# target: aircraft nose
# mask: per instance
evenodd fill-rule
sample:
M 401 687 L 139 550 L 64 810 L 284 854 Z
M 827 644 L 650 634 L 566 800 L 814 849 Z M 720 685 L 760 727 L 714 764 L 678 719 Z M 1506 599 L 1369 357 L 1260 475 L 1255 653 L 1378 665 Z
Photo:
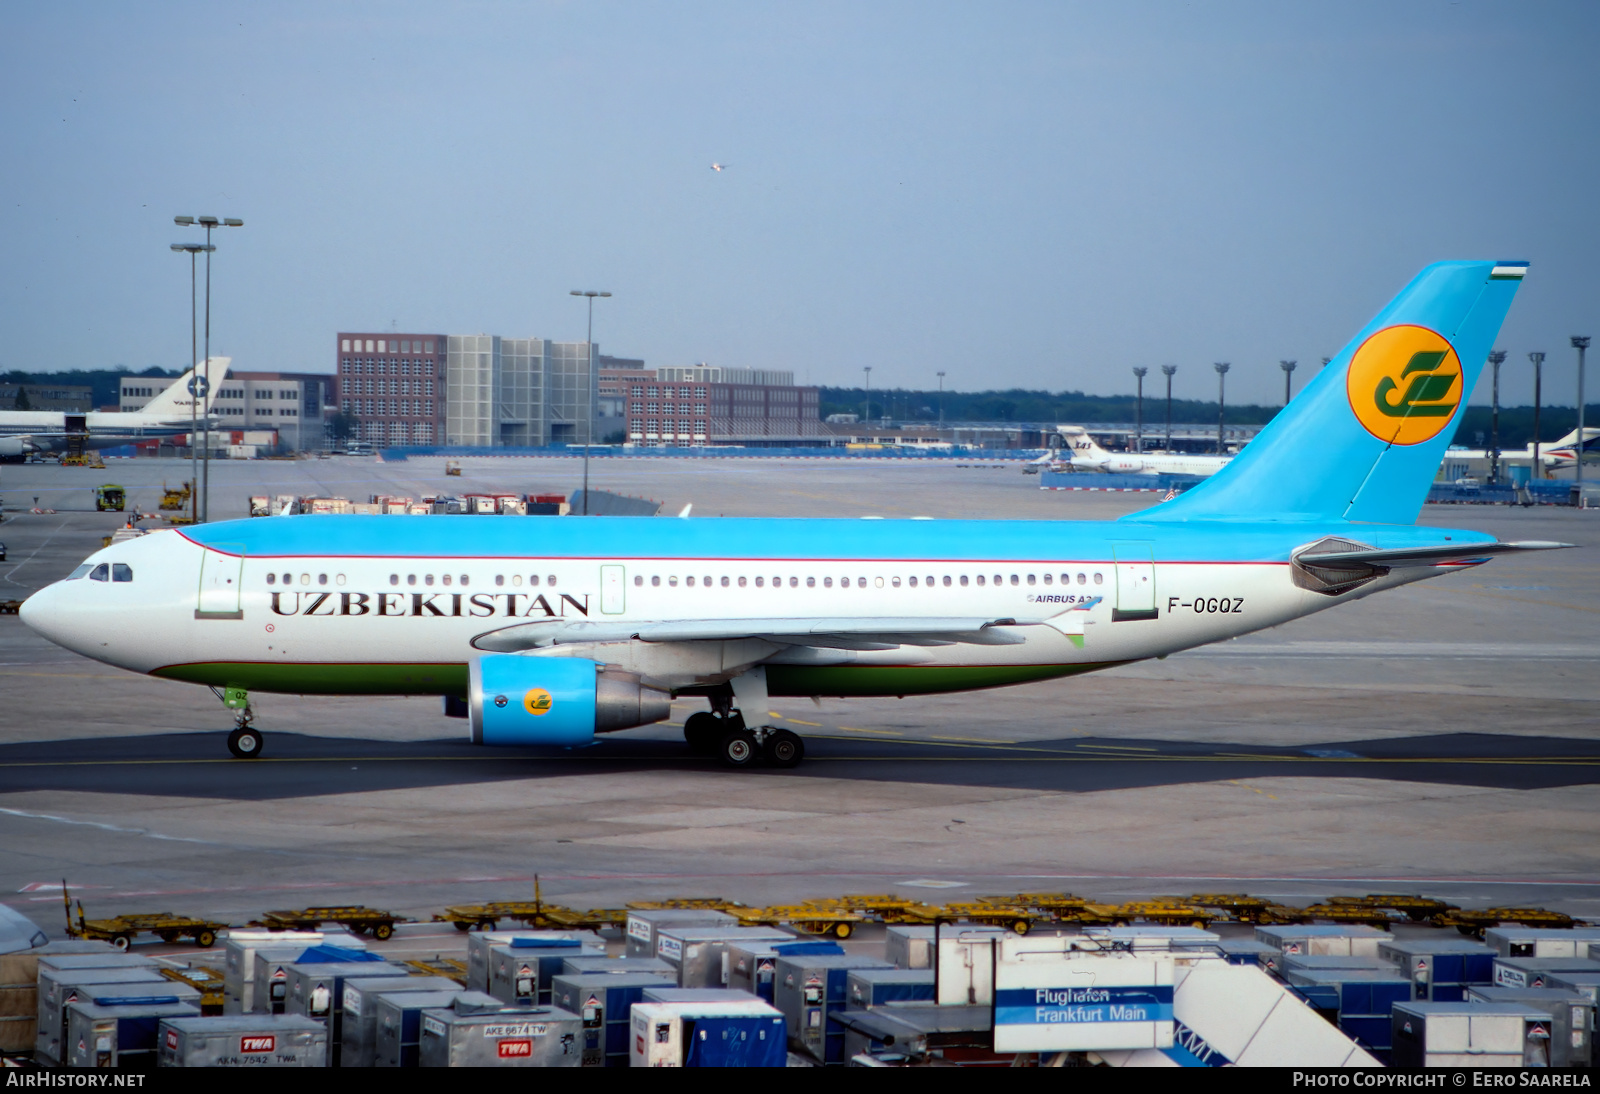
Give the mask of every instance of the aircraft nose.
M 57 582 L 36 592 L 25 600 L 18 611 L 22 623 L 43 637 L 68 649 L 79 651 L 77 627 L 73 626 L 74 613 L 70 607 L 71 594 L 62 588 L 63 583 Z

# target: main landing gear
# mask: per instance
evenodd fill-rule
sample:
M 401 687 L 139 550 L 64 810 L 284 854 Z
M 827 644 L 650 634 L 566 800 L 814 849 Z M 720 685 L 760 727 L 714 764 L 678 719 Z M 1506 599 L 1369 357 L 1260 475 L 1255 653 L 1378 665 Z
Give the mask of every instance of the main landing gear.
M 242 759 L 260 758 L 264 745 L 264 739 L 260 731 L 250 727 L 254 717 L 245 689 L 229 687 L 222 694 L 224 705 L 234 713 L 235 728 L 228 736 L 228 748 L 235 757 Z
M 712 710 L 691 715 L 685 722 L 684 734 L 691 751 L 696 754 L 714 756 L 726 767 L 737 769 L 751 768 L 763 763 L 774 768 L 789 769 L 797 767 L 804 760 L 805 748 L 803 738 L 788 730 L 768 725 L 747 726 L 741 709 L 733 707 L 737 695 L 743 700 L 740 706 L 761 711 L 768 705 L 764 672 L 758 669 L 734 680 L 732 688 L 711 696 Z M 759 676 L 757 681 L 750 681 L 751 676 Z

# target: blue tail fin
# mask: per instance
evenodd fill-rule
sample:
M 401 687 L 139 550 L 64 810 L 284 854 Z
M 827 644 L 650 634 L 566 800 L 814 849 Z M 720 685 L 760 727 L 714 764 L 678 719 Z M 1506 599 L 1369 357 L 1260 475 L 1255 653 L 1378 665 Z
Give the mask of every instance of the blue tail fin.
M 1397 524 L 1414 523 L 1527 266 L 1526 262 L 1459 261 L 1430 264 L 1384 308 L 1226 468 L 1180 497 L 1124 519 L 1140 521 L 1182 521 L 1248 517 L 1260 520 L 1345 520 Z

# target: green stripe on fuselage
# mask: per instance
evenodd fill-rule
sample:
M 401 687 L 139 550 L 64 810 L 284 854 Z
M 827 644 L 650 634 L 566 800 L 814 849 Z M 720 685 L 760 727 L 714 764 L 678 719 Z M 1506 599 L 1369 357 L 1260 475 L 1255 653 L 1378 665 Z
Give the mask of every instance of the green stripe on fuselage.
M 221 662 L 179 665 L 155 670 L 151 675 L 198 684 L 274 693 L 345 695 L 465 695 L 469 680 L 465 663 L 423 664 L 293 664 Z M 952 692 L 1000 687 L 1066 676 L 1108 667 L 1106 663 L 1055 665 L 959 666 L 767 666 L 769 693 L 776 696 L 804 696 L 879 697 Z

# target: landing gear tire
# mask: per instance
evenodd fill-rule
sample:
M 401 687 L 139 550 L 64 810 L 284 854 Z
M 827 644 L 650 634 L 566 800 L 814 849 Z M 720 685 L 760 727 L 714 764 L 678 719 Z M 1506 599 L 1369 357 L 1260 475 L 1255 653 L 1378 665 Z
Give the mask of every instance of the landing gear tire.
M 684 725 L 684 736 L 692 754 L 707 755 L 714 753 L 721 736 L 725 730 L 721 720 L 709 712 L 699 712 L 689 716 Z
M 261 755 L 264 743 L 261 733 L 249 727 L 240 727 L 231 732 L 228 738 L 228 748 L 235 757 L 243 759 L 256 759 Z
M 805 756 L 805 746 L 802 738 L 790 731 L 783 729 L 776 729 L 768 736 L 765 746 L 766 758 L 769 764 L 776 768 L 790 769 L 799 766 Z
M 743 727 L 725 732 L 717 749 L 718 760 L 726 767 L 737 769 L 746 769 L 756 766 L 761 756 L 761 750 L 753 733 Z

